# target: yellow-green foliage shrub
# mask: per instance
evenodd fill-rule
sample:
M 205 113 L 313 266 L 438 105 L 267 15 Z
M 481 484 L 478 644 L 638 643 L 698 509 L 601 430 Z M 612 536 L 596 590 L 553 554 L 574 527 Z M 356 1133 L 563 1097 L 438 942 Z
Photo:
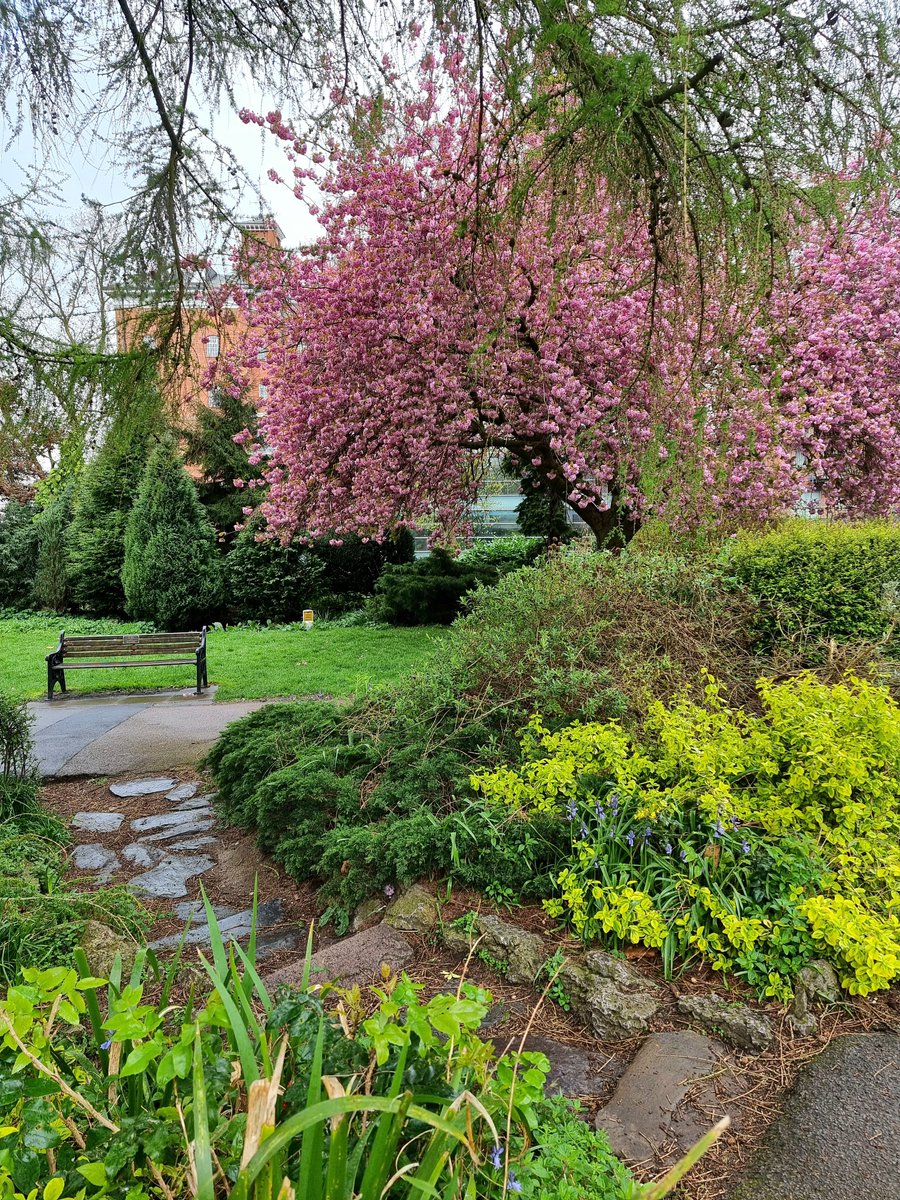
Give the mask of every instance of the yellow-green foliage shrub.
M 550 913 L 567 917 L 581 935 L 660 946 L 668 966 L 676 955 L 699 951 L 719 970 L 737 969 L 766 995 L 786 996 L 788 976 L 819 948 L 835 960 L 850 991 L 864 993 L 887 985 L 900 974 L 900 928 L 895 913 L 900 897 L 900 709 L 886 689 L 853 677 L 830 687 L 808 674 L 779 683 L 760 679 L 761 716 L 729 707 L 717 682 L 707 676 L 703 704 L 684 697 L 669 706 L 653 703 L 639 742 L 614 722 L 576 723 L 554 733 L 535 716 L 521 735 L 522 762 L 473 775 L 472 785 L 490 803 L 506 805 L 525 819 L 540 812 L 570 821 L 573 854 L 558 877 L 560 896 L 547 901 Z
M 743 533 L 729 547 L 727 559 L 739 581 L 761 604 L 761 632 L 767 642 L 786 636 L 854 642 L 881 639 L 893 622 L 894 594 L 900 585 L 900 523 L 888 521 L 849 523 L 797 518 L 768 533 Z

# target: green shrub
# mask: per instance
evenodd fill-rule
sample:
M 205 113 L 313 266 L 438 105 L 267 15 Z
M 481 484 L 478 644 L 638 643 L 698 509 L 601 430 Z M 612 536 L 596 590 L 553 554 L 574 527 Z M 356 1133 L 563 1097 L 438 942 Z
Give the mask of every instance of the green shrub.
M 195 486 L 170 445 L 159 445 L 149 459 L 128 523 L 122 576 L 128 613 L 137 619 L 151 620 L 161 629 L 191 629 L 213 621 L 222 605 L 222 570 L 216 547 L 216 535 L 197 497 Z
M 26 705 L 0 693 L 0 776 L 25 776 L 29 771 L 33 745 L 30 727 L 30 718 Z
M 27 609 L 31 606 L 33 584 L 36 565 L 38 536 L 35 521 L 35 507 L 30 504 L 21 504 L 13 500 L 8 500 L 0 510 L 0 609 Z
M 760 603 L 759 635 L 766 646 L 784 638 L 808 642 L 834 639 L 840 642 L 877 640 L 885 636 L 896 621 L 900 599 L 900 523 L 881 521 L 847 523 L 797 518 L 766 534 L 742 534 L 727 548 L 726 559 L 738 580 Z
M 513 535 L 479 542 L 460 553 L 456 561 L 470 565 L 495 566 L 503 573 L 533 564 L 543 553 L 545 544 L 542 538 L 522 535 Z
M 369 595 L 374 591 L 377 581 L 386 567 L 405 564 L 414 561 L 414 540 L 411 532 L 404 527 L 379 543 L 370 539 L 366 541 L 355 535 L 341 535 L 340 539 L 323 538 L 314 542 L 311 549 L 324 567 L 324 590 L 335 596 L 350 595 L 356 597 Z
M 584 938 L 658 947 L 670 972 L 676 955 L 701 954 L 715 969 L 739 974 L 763 994 L 783 999 L 790 995 L 790 978 L 818 949 L 835 961 L 850 992 L 865 994 L 900 978 L 900 922 L 894 910 L 900 887 L 900 708 L 885 689 L 855 678 L 830 687 L 808 674 L 779 683 L 760 679 L 761 715 L 729 707 L 721 687 L 710 678 L 702 704 L 683 696 L 670 705 L 654 702 L 640 736 L 631 736 L 615 723 L 574 723 L 554 733 L 533 716 L 521 739 L 520 765 L 477 771 L 472 784 L 487 801 L 524 820 L 554 818 L 570 831 L 571 844 L 557 877 L 559 898 L 546 901 L 550 914 L 566 917 Z
M 228 728 L 209 754 L 224 817 L 256 832 L 261 844 L 296 878 L 324 880 L 323 896 L 345 911 L 388 884 L 406 883 L 416 874 L 451 873 L 462 882 L 485 888 L 501 873 L 505 884 L 523 895 L 544 895 L 568 842 L 556 823 L 516 823 L 474 801 L 469 779 L 474 765 L 493 762 L 515 751 L 517 729 L 536 708 L 557 724 L 576 717 L 621 717 L 638 724 L 653 696 L 669 698 L 696 679 L 701 663 L 714 661 L 735 695 L 755 697 L 747 652 L 740 640 L 741 609 L 714 587 L 714 576 L 682 563 L 632 563 L 626 557 L 572 555 L 520 570 L 474 595 L 471 614 L 457 621 L 433 661 L 398 685 L 345 709 L 326 704 L 270 705 Z
M 276 540 L 255 540 L 260 526 L 258 521 L 251 521 L 237 538 L 225 562 L 226 589 L 228 613 L 231 620 L 288 623 L 300 620 L 304 609 L 319 608 L 319 597 L 324 589 L 325 568 L 306 546 L 296 543 L 285 545 Z
M 499 573 L 496 565 L 470 563 L 455 559 L 445 550 L 437 549 L 426 557 L 411 563 L 386 568 L 377 582 L 371 612 L 375 618 L 390 624 L 406 625 L 429 624 L 450 624 L 461 611 L 464 597 L 481 584 L 495 583 Z

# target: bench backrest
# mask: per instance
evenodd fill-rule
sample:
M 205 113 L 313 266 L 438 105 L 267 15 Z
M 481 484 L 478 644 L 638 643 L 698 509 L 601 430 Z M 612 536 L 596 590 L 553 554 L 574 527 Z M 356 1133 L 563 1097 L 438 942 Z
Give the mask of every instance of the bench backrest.
M 183 655 L 196 652 L 203 643 L 205 630 L 170 633 L 107 635 L 62 636 L 61 641 L 63 659 L 89 659 L 147 656 Z

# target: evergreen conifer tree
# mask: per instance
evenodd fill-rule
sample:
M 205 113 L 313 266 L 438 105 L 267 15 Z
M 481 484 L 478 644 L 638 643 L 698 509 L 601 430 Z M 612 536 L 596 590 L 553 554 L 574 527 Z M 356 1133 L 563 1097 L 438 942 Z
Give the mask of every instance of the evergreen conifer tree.
M 127 522 L 147 459 L 152 432 L 162 423 L 162 404 L 154 385 L 141 383 L 119 410 L 96 457 L 82 472 L 75 494 L 73 516 L 68 539 L 68 577 L 71 600 L 78 609 L 98 615 L 121 616 L 125 610 L 125 597 L 121 578 Z
M 222 572 L 216 545 L 216 534 L 198 498 L 195 485 L 170 445 L 160 444 L 151 454 L 128 521 L 122 577 L 128 613 L 133 617 L 154 622 L 160 629 L 192 629 L 215 618 L 222 603 Z
M 73 481 L 48 503 L 37 520 L 37 559 L 34 583 L 34 602 L 39 608 L 58 613 L 66 611 L 69 599 L 67 551 L 70 524 L 72 520 L 75 485 Z
M 239 395 L 230 395 L 230 389 L 222 389 L 216 393 L 218 402 L 215 407 L 200 407 L 196 415 L 196 423 L 182 432 L 186 462 L 199 468 L 202 475 L 197 485 L 199 498 L 218 533 L 220 542 L 227 549 L 234 542 L 235 526 L 244 522 L 243 507 L 263 497 L 261 491 L 235 488 L 234 479 L 250 480 L 260 478 L 260 469 L 249 464 L 247 452 L 232 439 L 245 429 L 256 430 L 256 409 Z

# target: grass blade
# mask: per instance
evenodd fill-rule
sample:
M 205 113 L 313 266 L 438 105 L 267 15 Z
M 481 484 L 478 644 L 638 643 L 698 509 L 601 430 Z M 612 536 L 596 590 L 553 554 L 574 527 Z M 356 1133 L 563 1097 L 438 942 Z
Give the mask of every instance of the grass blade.
M 212 905 L 201 882 L 200 891 L 206 914 L 215 969 L 223 981 L 228 976 L 228 961 L 219 925 Z
M 197 1200 L 215 1200 L 211 1147 L 200 1028 L 198 1023 L 195 1027 L 193 1073 L 193 1157 L 195 1172 Z
M 304 1133 L 301 1146 L 300 1173 L 297 1190 L 304 1200 L 320 1200 L 322 1191 L 322 1178 L 321 1171 L 324 1148 L 324 1132 L 321 1124 L 309 1126 Z M 321 1016 L 311 1066 L 311 1071 L 307 1097 L 307 1110 L 314 1109 L 321 1099 L 322 1091 L 321 1081 L 324 1049 L 325 1018 Z M 279 1132 L 290 1124 L 286 1122 Z
M 270 1014 L 273 1006 L 271 997 L 261 977 L 258 973 L 255 966 L 251 961 L 239 943 L 235 942 L 233 947 L 245 968 L 245 976 L 251 979 L 254 991 L 260 1001 L 266 1014 Z
M 201 954 L 200 961 L 213 983 L 221 1000 L 229 1022 L 229 1036 L 240 1058 L 245 1085 L 248 1087 L 259 1078 L 259 1071 L 254 1047 L 241 1013 L 229 991 L 225 975 L 221 975 Z
M 667 1173 L 661 1180 L 647 1185 L 639 1191 L 640 1200 L 661 1200 L 676 1188 L 684 1176 L 710 1148 L 718 1138 L 730 1126 L 730 1117 L 726 1115 L 693 1146 Z

